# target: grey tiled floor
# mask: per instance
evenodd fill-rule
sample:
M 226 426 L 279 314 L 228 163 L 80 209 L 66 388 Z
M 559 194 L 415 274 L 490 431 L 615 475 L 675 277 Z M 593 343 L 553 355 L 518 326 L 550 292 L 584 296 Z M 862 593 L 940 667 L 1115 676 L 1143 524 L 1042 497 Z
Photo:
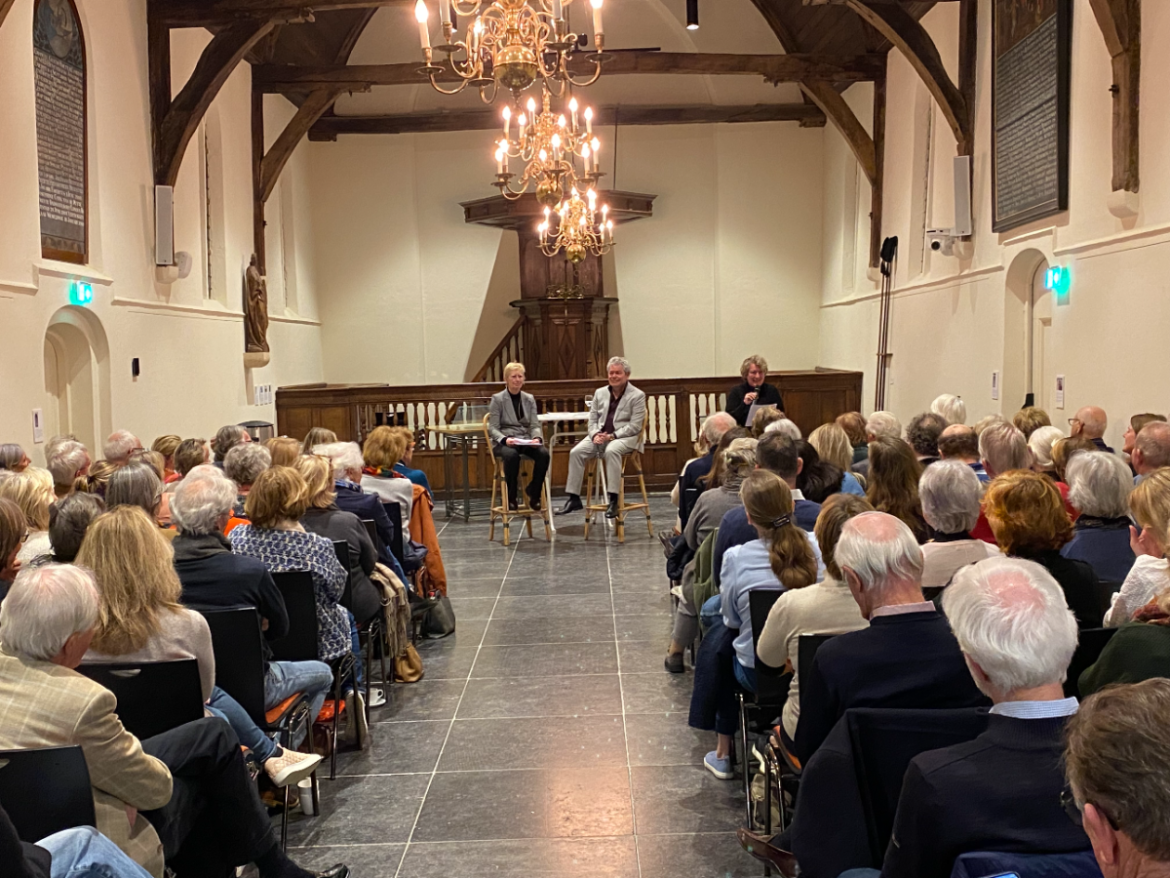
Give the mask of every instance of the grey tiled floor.
M 763 870 L 740 849 L 733 833 L 743 814 L 739 782 L 719 782 L 699 762 L 714 742 L 686 726 L 692 677 L 667 675 L 661 665 L 671 621 L 661 546 L 632 518 L 624 546 L 602 527 L 583 542 L 581 514 L 570 515 L 550 547 L 540 529 L 508 547 L 488 542 L 486 522 L 447 521 L 440 535 L 458 627 L 450 638 L 420 643 L 426 677 L 417 684 L 393 686 L 387 706 L 374 711 L 371 750 L 339 755 L 337 780 L 322 779 L 322 816 L 292 819 L 289 854 L 310 869 L 347 861 L 358 878 L 729 878 L 760 875 Z M 656 531 L 670 525 L 675 514 L 666 497 L 651 498 Z

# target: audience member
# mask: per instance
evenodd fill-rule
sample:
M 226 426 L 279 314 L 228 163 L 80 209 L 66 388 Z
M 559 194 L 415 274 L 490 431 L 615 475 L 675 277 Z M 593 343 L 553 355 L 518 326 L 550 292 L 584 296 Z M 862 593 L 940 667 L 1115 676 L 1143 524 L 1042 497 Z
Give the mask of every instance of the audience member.
M 1055 481 L 1059 481 L 1053 459 L 1053 450 L 1056 443 L 1065 438 L 1063 433 L 1059 428 L 1052 426 L 1043 426 L 1035 429 L 1028 438 L 1028 448 L 1031 454 L 1033 471 L 1042 473 Z
M 1131 457 L 1131 465 L 1135 474 L 1134 483 L 1136 484 L 1143 480 L 1151 473 L 1160 468 L 1170 466 L 1170 425 L 1160 421 L 1156 421 L 1145 425 L 1135 437 Z
M 105 460 L 99 460 L 92 463 L 86 475 L 80 477 L 75 481 L 74 488 L 75 492 L 94 495 L 104 498 L 110 477 L 119 467 Z
M 1022 432 L 1002 419 L 987 425 L 979 435 L 979 450 L 982 464 L 987 475 L 992 478 L 1007 472 L 1030 469 L 1031 459 L 1026 440 Z M 981 510 L 980 516 L 971 533 L 973 537 L 993 544 L 997 542 L 989 524 L 985 512 Z M 1067 497 L 1068 489 L 1066 485 L 1061 492 L 1062 498 Z
M 1070 487 L 1069 501 L 1082 514 L 1075 520 L 1073 538 L 1060 551 L 1064 557 L 1085 561 L 1092 567 L 1100 580 L 1117 584 L 1124 582 L 1136 558 L 1130 546 L 1128 503 L 1133 484 L 1129 468 L 1118 456 L 1096 451 L 1078 455 L 1070 463 L 1067 471 Z
M 704 757 L 704 766 L 720 780 L 734 777 L 730 761 L 731 736 L 737 725 L 734 696 L 736 683 L 747 691 L 756 691 L 755 652 L 750 609 L 750 592 L 757 589 L 789 589 L 805 587 L 817 581 L 818 563 L 806 534 L 795 525 L 793 501 L 790 490 L 781 478 L 767 471 L 755 471 L 744 481 L 742 491 L 744 508 L 758 538 L 729 549 L 723 559 L 721 582 L 723 623 L 734 650 L 729 661 L 720 663 L 721 672 L 708 679 L 701 676 L 698 662 L 690 715 L 690 726 L 717 732 L 717 747 Z M 718 635 L 710 635 L 709 640 L 718 640 Z
M 31 464 L 31 460 L 20 445 L 12 443 L 0 444 L 0 470 L 6 470 L 12 472 L 22 472 Z
M 837 417 L 836 422 L 846 433 L 852 448 L 852 463 L 855 465 L 868 459 L 868 442 L 866 434 L 866 420 L 859 412 L 847 412 Z
M 924 471 L 919 483 L 919 490 L 924 518 L 931 529 L 931 539 L 922 546 L 924 563 L 921 583 L 924 590 L 945 588 L 959 569 L 999 554 L 996 546 L 969 536 L 979 517 L 983 486 L 975 472 L 967 465 L 958 460 L 942 460 Z
M 975 686 L 958 645 L 946 621 L 931 602 L 925 600 L 921 590 L 922 552 L 910 527 L 892 515 L 876 511 L 863 513 L 845 522 L 833 555 L 868 627 L 836 636 L 819 648 L 812 666 L 802 678 L 804 700 L 795 740 L 797 757 L 804 765 L 847 709 L 855 707 L 915 708 L 951 708 L 981 706 L 987 702 Z
M 158 878 L 162 877 L 164 860 L 179 875 L 224 875 L 238 866 L 255 863 L 261 878 L 307 878 L 311 875 L 285 856 L 248 774 L 239 742 L 228 724 L 217 718 L 201 719 L 140 742 L 117 720 L 115 698 L 107 689 L 75 672 L 99 625 L 99 598 L 91 575 L 80 567 L 52 565 L 20 575 L 0 609 L 0 639 L 5 645 L 0 657 L 0 748 L 17 749 L 81 745 L 94 791 L 97 829 Z M 340 864 L 323 873 L 330 878 L 345 878 L 349 870 Z M 143 516 L 136 510 L 123 510 L 122 516 Z
M 50 510 L 49 534 L 52 550 L 51 555 L 43 556 L 45 560 L 60 563 L 73 563 L 80 549 L 90 524 L 105 511 L 105 505 L 100 497 L 76 492 L 58 501 Z
M 979 439 L 974 428 L 961 424 L 953 424 L 944 429 L 940 435 L 937 444 L 940 460 L 956 460 L 970 467 L 982 483 L 990 482 L 990 477 L 986 472 L 980 458 L 978 445 Z
M 877 511 L 889 513 L 904 522 L 911 530 L 919 542 L 925 542 L 929 537 L 929 530 L 923 517 L 921 504 L 918 493 L 918 483 L 922 470 L 913 450 L 908 444 L 899 439 L 881 437 L 870 443 L 869 450 L 870 465 L 867 482 L 866 498 Z
M 182 478 L 193 469 L 198 466 L 210 464 L 210 449 L 206 440 L 199 438 L 190 438 L 182 441 L 176 450 L 174 458 L 177 481 Z
M 52 475 L 46 470 L 30 466 L 10 477 L 0 481 L 0 496 L 12 500 L 22 511 L 28 531 L 16 560 L 25 563 L 52 550 L 48 531 L 50 506 L 55 498 Z
M 1067 489 L 1066 469 L 1069 463 L 1077 454 L 1099 450 L 1090 440 L 1083 436 L 1073 436 L 1060 439 L 1053 443 L 1051 451 L 1054 472 L 1056 477 L 1057 485 L 1065 485 L 1062 495 L 1066 495 Z
M 406 444 L 405 438 L 391 427 L 378 426 L 368 435 L 362 449 L 364 465 L 363 474 L 360 484 L 363 490 L 378 496 L 383 503 L 399 503 L 403 529 L 409 526 L 413 500 L 412 483 L 395 472 L 393 467 L 405 452 Z
M 961 397 L 947 393 L 943 393 L 932 402 L 930 409 L 931 413 L 942 417 L 946 422 L 943 427 L 948 425 L 965 424 L 967 416 L 966 407 Z
M 264 444 L 271 454 L 271 466 L 292 466 L 302 452 L 301 443 L 295 439 L 285 436 L 271 438 Z
M 1060 549 L 1072 539 L 1073 527 L 1055 486 L 1047 477 L 1027 470 L 1013 470 L 995 478 L 988 486 L 984 500 L 984 513 L 1000 550 L 1008 555 L 1034 561 L 1045 567 L 1061 586 L 1081 628 L 1099 628 L 1103 619 L 1098 597 L 1098 577 L 1088 562 L 1062 557 Z
M 226 476 L 237 485 L 237 497 L 233 512 L 234 516 L 243 518 L 246 498 L 256 478 L 271 466 L 271 455 L 268 449 L 258 443 L 240 443 L 228 451 L 224 458 L 222 468 Z
M 1107 627 L 1118 627 L 1131 620 L 1135 613 L 1155 596 L 1170 585 L 1170 561 L 1166 560 L 1167 531 L 1170 526 L 1170 469 L 1161 469 L 1152 473 L 1134 488 L 1129 498 L 1130 515 L 1133 523 L 1130 527 L 1130 544 L 1135 560 L 1118 594 L 1113 597 L 1111 609 L 1105 614 L 1104 623 Z
M 1083 698 L 1111 685 L 1137 683 L 1148 679 L 1170 677 L 1170 585 L 1133 614 L 1132 623 L 1123 625 L 1104 647 L 1096 662 L 1082 673 L 1078 682 L 1078 690 Z
M 315 446 L 319 445 L 330 444 L 338 441 L 337 434 L 333 431 L 326 428 L 318 427 L 314 427 L 309 430 L 303 443 L 303 453 L 310 453 Z
M 1077 643 L 1077 626 L 1058 585 L 1040 565 L 1014 559 L 987 559 L 960 571 L 942 597 L 945 612 L 977 686 L 993 701 L 987 730 L 972 741 L 922 753 L 911 760 L 903 782 L 891 838 L 880 875 L 884 878 L 948 878 L 959 854 L 978 851 L 1031 854 L 1075 852 L 1089 847 L 1085 833 L 1068 821 L 1060 802 L 1064 781 L 1060 758 L 1067 721 L 1077 710 L 1077 699 L 1064 697 L 1062 682 Z
M 285 603 L 266 565 L 258 559 L 233 553 L 223 530 L 236 498 L 236 486 L 217 468 L 205 465 L 191 471 L 175 491 L 172 508 L 178 535 L 173 543 L 175 569 L 181 585 L 183 604 L 200 609 L 216 609 L 249 606 L 256 608 L 262 620 L 266 666 L 264 685 L 266 709 L 271 709 L 298 692 L 308 696 L 311 718 L 317 718 L 334 679 L 330 667 L 319 661 L 274 661 L 267 642 L 280 639 L 288 633 L 289 621 Z
M 756 651 L 760 661 L 774 669 L 791 668 L 792 678 L 781 720 L 781 739 L 786 749 L 792 752 L 799 718 L 800 698 L 799 637 L 806 634 L 839 634 L 865 627 L 868 623 L 861 615 L 835 559 L 835 549 L 845 522 L 859 514 L 874 510 L 864 498 L 842 493 L 828 498 L 816 521 L 815 532 L 826 570 L 823 581 L 801 587 L 790 587 L 775 603 L 759 636 Z
M 940 415 L 932 413 L 922 413 L 913 418 L 906 429 L 906 438 L 921 466 L 926 467 L 940 459 L 938 447 L 938 442 L 942 433 L 948 426 L 946 419 Z
M 413 454 L 416 443 L 415 433 L 407 427 L 395 427 L 390 428 L 398 432 L 405 441 L 404 451 L 400 460 L 394 465 L 393 470 L 400 475 L 406 478 L 413 484 L 423 487 L 426 491 L 428 496 L 433 497 L 427 476 L 421 469 L 413 468 Z M 333 443 L 317 443 L 311 446 L 306 443 L 306 450 L 314 449 L 319 445 Z M 337 442 L 336 437 L 331 442 Z
M 156 438 L 152 444 L 151 450 L 162 455 L 164 460 L 164 471 L 163 478 L 164 484 L 169 484 L 181 478 L 176 470 L 174 456 L 182 442 L 182 437 L 174 434 L 168 434 Z
M 757 439 L 762 436 L 769 426 L 779 421 L 787 419 L 786 415 L 779 409 L 770 407 L 758 409 L 752 419 L 752 423 L 749 426 L 752 437 Z
M 106 878 L 111 875 L 120 878 L 151 878 L 150 874 L 108 839 L 91 826 L 80 826 L 55 832 L 33 844 L 21 840 L 9 816 L 0 804 L 0 860 L 12 871 L 4 873 L 15 878 Z
M 1167 423 L 1166 416 L 1153 413 L 1142 413 L 1131 416 L 1123 436 L 1123 443 L 1122 454 L 1132 456 L 1137 436 L 1146 425 L 1153 423 Z
M 726 412 L 718 412 L 707 417 L 703 422 L 700 433 L 699 446 L 696 450 L 700 455 L 686 464 L 676 485 L 678 495 L 676 503 L 679 509 L 679 526 L 680 532 L 685 528 L 695 501 L 706 485 L 699 485 L 699 479 L 709 473 L 713 465 L 716 448 L 722 438 L 728 431 L 736 426 L 734 418 Z
M 843 475 L 839 488 L 840 492 L 864 497 L 865 491 L 851 470 L 853 463 L 853 450 L 848 435 L 836 422 L 831 422 L 814 429 L 808 438 L 808 442 L 817 452 L 821 460 L 842 471 Z
M 735 420 L 739 426 L 748 426 L 747 419 L 752 405 L 763 406 L 775 406 L 777 410 L 784 411 L 784 406 L 781 394 L 776 387 L 766 382 L 768 368 L 766 360 L 761 355 L 753 355 L 746 358 L 741 365 L 740 374 L 743 381 L 727 392 L 725 409 Z
M 23 513 L 15 502 L 0 494 L 0 601 L 2 601 L 9 585 L 16 577 L 22 566 L 22 562 L 17 559 L 28 531 L 27 524 Z
M 53 477 L 55 496 L 59 498 L 74 492 L 76 480 L 88 472 L 91 462 L 88 451 L 83 444 L 74 440 L 67 440 L 54 448 L 52 455 L 46 454 L 47 468 Z
M 143 447 L 138 438 L 131 432 L 124 430 L 119 430 L 109 435 L 103 450 L 104 459 L 115 466 L 120 467 L 128 463 L 133 452 Z
M 145 465 L 153 469 L 161 484 L 165 478 L 165 459 L 160 453 L 147 449 L 139 449 L 132 453 L 129 463 L 133 464 L 137 463 Z
M 1069 419 L 1071 437 L 1083 436 L 1093 442 L 1099 450 L 1113 453 L 1113 449 L 1104 442 L 1103 437 L 1108 425 L 1106 413 L 1103 409 L 1095 406 L 1087 406 L 1079 409 L 1073 417 Z
M 984 431 L 989 427 L 997 424 L 1006 423 L 1006 419 L 1000 414 L 994 413 L 984 417 L 977 421 L 973 428 L 977 436 L 981 436 Z
M 798 454 L 802 463 L 796 482 L 797 488 L 808 501 L 820 504 L 831 495 L 840 492 L 844 479 L 844 473 L 841 469 L 826 461 L 821 460 L 816 448 L 806 440 L 800 438 L 797 442 Z
M 164 528 L 158 523 L 163 494 L 161 481 L 153 468 L 145 462 L 134 461 L 120 468 L 111 475 L 105 494 L 105 501 L 110 509 L 124 505 L 135 506 L 147 513 L 166 539 L 173 540 L 177 533 L 171 528 Z
M 505 388 L 491 397 L 488 428 L 493 445 L 492 455 L 503 462 L 508 505 L 513 512 L 519 508 L 518 481 L 522 457 L 532 461 L 532 475 L 527 491 L 529 505 L 534 510 L 541 509 L 541 496 L 550 458 L 548 449 L 543 445 L 543 433 L 534 396 L 523 391 L 527 371 L 522 363 L 510 362 L 504 368 Z M 525 445 L 516 440 L 526 440 Z M 527 444 L 535 440 L 539 444 Z
M 792 421 L 786 417 L 782 417 L 769 423 L 764 430 L 765 434 L 775 432 L 797 441 L 802 440 L 802 434 L 798 426 Z
M 1069 813 L 1088 835 L 1099 867 L 1106 878 L 1133 878 L 1170 875 L 1170 838 L 1165 830 L 1170 818 L 1170 781 L 1166 756 L 1170 746 L 1165 717 L 1170 714 L 1170 681 L 1158 678 L 1135 685 L 1108 689 L 1087 699 L 1069 722 L 1064 761 L 1072 796 L 1068 798 Z
M 1050 418 L 1047 412 L 1035 406 L 1027 406 L 1018 411 L 1012 418 L 1012 424 L 1024 435 L 1026 439 L 1030 439 L 1033 433 L 1039 428 L 1052 426 Z
M 878 439 L 883 438 L 901 441 L 902 433 L 902 426 L 900 422 L 890 411 L 877 411 L 870 415 L 866 422 L 866 440 L 868 444 Z M 853 468 L 856 473 L 868 479 L 868 474 L 870 463 L 867 450 L 867 457 L 855 463 Z
M 242 444 L 251 443 L 251 436 L 247 429 L 241 426 L 232 424 L 221 427 L 216 433 L 211 442 L 211 449 L 214 455 L 213 464 L 217 467 L 222 468 L 227 454 L 234 448 Z

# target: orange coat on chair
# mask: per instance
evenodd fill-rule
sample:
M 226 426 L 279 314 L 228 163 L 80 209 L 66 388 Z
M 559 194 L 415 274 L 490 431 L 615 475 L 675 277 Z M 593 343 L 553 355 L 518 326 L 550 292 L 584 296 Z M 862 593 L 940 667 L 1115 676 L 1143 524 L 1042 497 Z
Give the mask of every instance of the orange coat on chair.
M 433 508 L 433 501 L 424 487 L 416 484 L 413 488 L 412 512 L 410 518 L 409 531 L 411 539 L 426 546 L 428 551 L 425 560 L 425 569 L 429 578 L 431 587 L 443 595 L 447 595 L 447 579 L 443 563 L 432 512 Z

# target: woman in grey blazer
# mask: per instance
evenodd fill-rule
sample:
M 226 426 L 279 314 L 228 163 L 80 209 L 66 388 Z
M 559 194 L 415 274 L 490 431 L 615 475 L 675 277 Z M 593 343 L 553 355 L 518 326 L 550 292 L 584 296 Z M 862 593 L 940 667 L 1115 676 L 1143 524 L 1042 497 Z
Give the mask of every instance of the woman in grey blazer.
M 524 364 L 511 362 L 504 369 L 506 388 L 491 397 L 489 416 L 489 434 L 494 445 L 493 454 L 503 461 L 510 509 L 518 509 L 517 486 L 521 457 L 531 458 L 534 464 L 533 477 L 526 490 L 532 510 L 540 510 L 541 490 L 550 461 L 548 449 L 543 445 L 516 444 L 516 440 L 543 439 L 534 396 L 521 391 L 526 377 Z

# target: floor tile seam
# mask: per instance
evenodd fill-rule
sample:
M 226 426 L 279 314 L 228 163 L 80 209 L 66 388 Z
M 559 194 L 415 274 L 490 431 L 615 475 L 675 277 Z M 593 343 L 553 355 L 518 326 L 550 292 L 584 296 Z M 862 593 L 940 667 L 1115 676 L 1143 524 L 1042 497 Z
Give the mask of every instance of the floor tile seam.
M 469 686 L 478 656 L 499 600 L 517 549 L 512 547 L 511 555 L 501 578 L 500 588 L 487 620 L 478 646 L 462 690 L 456 705 L 455 713 L 452 717 L 436 758 L 431 774 L 423 794 L 395 873 L 395 878 L 399 878 L 406 856 L 424 810 L 427 796 L 438 772 L 438 768 L 454 727 L 455 717 Z
M 515 842 L 528 841 L 543 842 L 620 840 L 638 838 L 634 833 L 618 835 L 537 836 L 527 836 L 475 839 L 474 842 Z M 308 850 L 328 848 L 371 848 L 378 847 L 405 846 L 407 842 L 373 842 L 351 843 L 328 843 L 305 845 L 289 845 L 287 850 Z M 690 831 L 644 833 L 643 837 L 651 838 L 668 837 L 718 836 L 735 836 L 735 830 L 696 830 Z M 414 841 L 410 845 L 444 845 L 467 844 L 462 839 Z

